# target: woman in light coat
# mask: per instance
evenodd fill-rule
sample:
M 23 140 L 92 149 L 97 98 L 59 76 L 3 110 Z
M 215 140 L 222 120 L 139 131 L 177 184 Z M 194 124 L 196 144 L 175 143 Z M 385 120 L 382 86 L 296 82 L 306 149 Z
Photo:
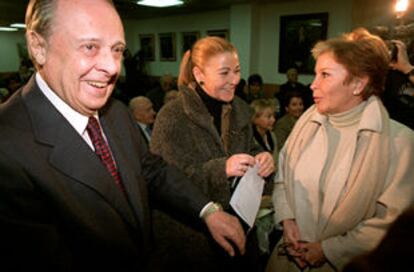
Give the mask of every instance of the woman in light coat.
M 320 271 L 339 271 L 351 258 L 374 248 L 383 237 L 389 226 L 404 209 L 413 203 L 414 187 L 414 133 L 402 124 L 390 119 L 378 96 L 383 90 L 389 59 L 387 48 L 380 38 L 372 35 L 364 29 L 358 29 L 341 37 L 317 43 L 312 52 L 316 60 L 316 76 L 311 86 L 313 93 L 315 104 L 303 114 L 296 124 L 281 153 L 273 198 L 275 209 L 275 222 L 282 224 L 284 230 L 283 239 L 275 248 L 266 270 L 276 272 L 305 270 Z

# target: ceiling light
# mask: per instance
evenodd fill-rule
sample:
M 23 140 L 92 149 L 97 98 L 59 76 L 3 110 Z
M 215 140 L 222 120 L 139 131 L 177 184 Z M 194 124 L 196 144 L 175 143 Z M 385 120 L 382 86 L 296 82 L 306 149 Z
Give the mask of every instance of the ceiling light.
M 183 1 L 179 0 L 142 0 L 137 2 L 138 5 L 141 5 L 153 7 L 168 7 L 172 6 L 181 5 L 183 4 Z
M 17 31 L 18 29 L 17 28 L 7 27 L 0 27 L 0 31 L 4 31 L 8 32 Z
M 22 23 L 14 23 L 9 26 L 11 27 L 18 28 L 22 28 L 22 29 L 26 28 L 26 25 Z
M 405 12 L 407 10 L 409 2 L 407 1 L 409 0 L 397 0 L 395 6 L 395 11 L 398 12 Z

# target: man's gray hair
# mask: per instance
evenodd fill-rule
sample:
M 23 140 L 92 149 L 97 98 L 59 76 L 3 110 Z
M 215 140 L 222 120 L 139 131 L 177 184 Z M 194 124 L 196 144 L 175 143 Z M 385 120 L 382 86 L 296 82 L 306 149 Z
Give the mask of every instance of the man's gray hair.
M 26 32 L 34 31 L 40 35 L 47 40 L 52 32 L 53 19 L 57 4 L 58 0 L 30 0 L 26 12 L 25 18 L 26 28 Z M 113 1 L 111 0 L 105 0 L 113 6 L 114 6 Z

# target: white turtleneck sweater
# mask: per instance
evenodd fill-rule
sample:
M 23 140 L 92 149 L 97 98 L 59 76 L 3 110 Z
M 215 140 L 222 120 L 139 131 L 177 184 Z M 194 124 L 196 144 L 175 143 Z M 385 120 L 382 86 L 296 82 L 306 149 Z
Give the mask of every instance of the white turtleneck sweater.
M 348 153 L 355 150 L 359 122 L 366 104 L 365 100 L 357 106 L 345 112 L 336 114 L 328 115 L 328 122 L 326 125 L 326 132 L 328 144 L 326 160 L 320 178 L 320 191 L 321 203 L 325 196 L 325 192 L 326 186 L 328 186 L 330 182 L 334 182 L 338 178 L 348 178 L 342 176 L 346 173 L 340 173 L 345 170 L 347 162 L 344 162 L 344 158 L 352 160 L 352 158 L 348 158 Z

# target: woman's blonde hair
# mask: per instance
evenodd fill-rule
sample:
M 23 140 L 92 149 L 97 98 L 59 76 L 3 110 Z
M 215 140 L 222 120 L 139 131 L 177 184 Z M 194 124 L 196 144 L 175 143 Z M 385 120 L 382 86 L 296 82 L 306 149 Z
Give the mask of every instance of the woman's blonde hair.
M 272 100 L 268 99 L 260 98 L 262 99 L 257 99 L 253 100 L 250 104 L 250 106 L 254 111 L 254 113 L 252 117 L 252 121 L 256 118 L 260 116 L 265 110 L 269 108 L 273 111 L 275 111 L 275 104 Z
M 199 40 L 193 45 L 192 49 L 187 51 L 184 55 L 180 65 L 180 71 L 178 79 L 178 86 L 187 86 L 196 81 L 192 71 L 194 67 L 198 67 L 202 70 L 208 60 L 212 57 L 222 53 L 228 52 L 233 53 L 237 53 L 237 49 L 228 41 L 222 38 L 218 37 L 209 36 Z

